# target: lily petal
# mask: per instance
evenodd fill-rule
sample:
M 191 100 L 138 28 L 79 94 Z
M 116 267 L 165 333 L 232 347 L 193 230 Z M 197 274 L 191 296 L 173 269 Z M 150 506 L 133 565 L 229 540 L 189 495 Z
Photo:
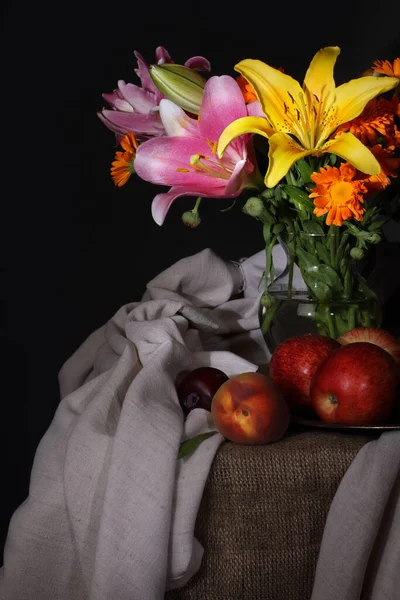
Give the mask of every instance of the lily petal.
M 136 137 L 160 136 L 164 135 L 165 131 L 160 118 L 159 113 L 155 113 L 147 115 L 143 114 L 128 113 L 111 110 L 104 110 L 97 113 L 101 121 L 111 130 L 118 134 L 124 135 L 130 131 L 134 133 Z
M 193 168 L 190 163 L 191 156 L 200 154 L 210 155 L 210 148 L 204 140 L 196 138 L 184 137 L 163 137 L 151 139 L 140 145 L 136 152 L 135 164 L 135 170 L 139 177 L 154 184 L 160 185 L 197 187 L 197 190 L 204 191 L 227 185 L 228 179 L 222 167 L 209 176 L 209 172 L 199 169 Z M 204 195 L 203 191 L 197 195 Z
M 187 67 L 195 70 L 202 71 L 211 71 L 211 65 L 209 61 L 205 58 L 201 56 L 196 56 L 187 60 L 184 64 Z
M 166 132 L 167 136 L 183 137 L 185 136 L 198 137 L 198 121 L 191 118 L 179 107 L 168 99 L 162 99 L 159 106 L 160 110 L 160 116 Z
M 369 101 L 373 98 L 394 88 L 398 85 L 398 79 L 394 77 L 385 77 L 365 76 L 350 81 L 339 86 L 336 90 L 336 101 L 338 110 L 336 118 L 337 126 L 353 119 L 359 115 Z
M 212 193 L 205 193 L 199 188 L 189 188 L 185 186 L 177 186 L 171 188 L 168 192 L 159 194 L 153 198 L 151 209 L 152 216 L 156 223 L 161 226 L 163 223 L 170 207 L 174 200 L 179 197 L 184 196 L 208 197 L 215 198 L 221 197 L 226 198 L 230 197 L 225 192 L 225 188 L 214 189 Z
M 335 84 L 333 74 L 334 65 L 340 52 L 340 48 L 336 46 L 332 47 L 326 47 L 319 50 L 313 58 L 308 68 L 304 81 L 304 85 L 311 93 L 321 99 L 321 97 L 327 95 L 335 89 Z
M 381 168 L 379 163 L 371 151 L 357 138 L 351 132 L 346 132 L 333 139 L 325 143 L 323 147 L 323 152 L 328 152 L 335 154 L 350 163 L 360 171 L 370 175 L 376 175 L 380 173 Z
M 268 121 L 264 118 L 260 117 L 246 116 L 248 117 L 243 117 L 231 123 L 225 128 L 220 137 L 218 142 L 217 151 L 218 156 L 221 158 L 228 145 L 236 138 L 244 134 L 251 133 L 259 134 L 267 138 L 274 134 L 274 130 L 269 126 Z
M 247 115 L 246 105 L 240 88 L 235 79 L 229 76 L 224 75 L 222 76 L 214 76 L 209 79 L 205 88 L 201 105 L 201 118 L 199 124 L 199 128 L 201 136 L 208 139 L 213 142 L 217 141 L 222 132 L 230 123 Z
M 269 138 L 269 163 L 267 172 L 264 181 L 267 187 L 272 188 L 276 186 L 279 182 L 288 172 L 294 163 L 298 160 L 312 153 L 312 150 L 305 150 L 288 135 L 284 133 L 276 133 Z
M 253 87 L 265 115 L 270 122 L 269 125 L 277 131 L 289 133 L 294 133 L 293 125 L 287 116 L 285 107 L 292 107 L 293 103 L 300 111 L 304 110 L 298 98 L 303 95 L 303 91 L 298 82 L 288 75 L 258 60 L 250 59 L 245 59 L 237 64 L 235 68 Z
M 139 113 L 146 114 L 153 109 L 155 104 L 154 95 L 143 89 L 135 85 L 130 83 L 126 83 L 122 80 L 118 80 L 118 88 L 124 99 L 130 104 L 133 109 Z

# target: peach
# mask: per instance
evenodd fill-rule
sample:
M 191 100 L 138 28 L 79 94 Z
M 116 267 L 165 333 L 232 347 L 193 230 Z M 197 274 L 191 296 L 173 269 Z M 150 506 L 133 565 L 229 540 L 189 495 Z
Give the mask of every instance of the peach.
M 227 439 L 236 443 L 251 444 L 262 444 L 277 441 L 285 434 L 289 424 L 289 409 L 281 393 L 270 377 L 257 372 L 246 372 L 231 378 L 220 386 L 212 399 L 211 410 L 216 429 Z

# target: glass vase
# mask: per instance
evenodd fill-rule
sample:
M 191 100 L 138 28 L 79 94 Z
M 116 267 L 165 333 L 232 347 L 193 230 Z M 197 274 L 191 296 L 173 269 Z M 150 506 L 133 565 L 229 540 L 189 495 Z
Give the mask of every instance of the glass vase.
M 337 227 L 331 227 L 327 233 L 298 232 L 294 235 L 280 237 L 279 241 L 284 248 L 287 258 L 287 267 L 283 274 L 267 286 L 260 300 L 259 316 L 261 329 L 268 349 L 272 353 L 279 344 L 289 337 L 310 333 L 324 335 L 336 339 L 351 329 L 361 326 L 380 327 L 382 317 L 380 304 L 375 294 L 369 287 L 357 268 L 359 263 L 353 256 L 361 258 L 363 253 L 353 250 L 354 244 L 349 236 Z

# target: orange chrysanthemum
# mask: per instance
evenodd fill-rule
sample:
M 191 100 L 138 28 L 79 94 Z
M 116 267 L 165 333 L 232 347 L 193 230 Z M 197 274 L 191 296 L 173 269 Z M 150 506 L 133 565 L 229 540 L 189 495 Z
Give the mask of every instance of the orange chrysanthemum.
M 327 226 L 333 224 L 339 226 L 343 225 L 343 222 L 353 217 L 358 221 L 362 220 L 365 209 L 362 205 L 363 201 L 363 194 L 368 193 L 364 181 L 355 179 L 357 172 L 355 168 L 348 163 L 344 163 L 338 168 L 329 166 L 320 169 L 320 171 L 311 175 L 311 179 L 317 184 L 314 190 L 309 196 L 314 199 L 315 208 L 314 213 L 317 217 L 327 214 L 326 221 Z
M 376 60 L 373 64 L 373 68 L 375 72 L 383 74 L 388 76 L 400 78 L 400 58 L 396 58 L 392 63 L 387 60 Z
M 363 180 L 370 194 L 386 188 L 391 182 L 389 177 L 398 177 L 400 165 L 400 159 L 393 156 L 394 155 L 395 147 L 391 146 L 384 148 L 379 143 L 370 149 L 378 161 L 381 167 L 381 172 L 377 175 L 373 175 L 365 178 L 365 174 L 359 173 Z
M 134 162 L 136 151 L 138 144 L 134 135 L 132 132 L 128 132 L 120 142 L 121 146 L 125 152 L 117 151 L 115 155 L 115 160 L 112 162 L 111 173 L 115 186 L 122 187 L 129 179 L 134 172 Z
M 349 131 L 359 139 L 366 145 L 373 145 L 377 143 L 379 135 L 383 136 L 389 143 L 392 142 L 395 136 L 394 110 L 396 110 L 394 100 L 390 101 L 384 98 L 375 98 L 369 101 L 360 115 L 354 119 L 343 124 L 336 130 L 335 135 Z
M 250 103 L 258 99 L 253 88 L 242 75 L 241 75 L 236 78 L 236 81 L 240 88 L 242 92 L 244 99 L 246 103 Z

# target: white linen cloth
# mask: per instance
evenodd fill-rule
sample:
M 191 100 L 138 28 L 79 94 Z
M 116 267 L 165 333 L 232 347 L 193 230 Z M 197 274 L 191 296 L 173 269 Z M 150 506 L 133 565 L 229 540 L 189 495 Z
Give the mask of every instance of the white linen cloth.
M 204 441 L 191 457 L 176 461 L 179 444 L 183 440 L 214 428 L 208 411 L 196 410 L 184 421 L 175 390 L 174 379 L 180 371 L 206 365 L 218 367 L 230 375 L 255 370 L 269 359 L 258 325 L 259 284 L 265 259 L 264 250 L 235 266 L 220 259 L 209 249 L 175 263 L 149 283 L 141 301 L 123 306 L 107 323 L 92 334 L 64 365 L 59 374 L 61 401 L 53 420 L 38 447 L 32 469 L 29 496 L 12 516 L 5 549 L 4 566 L 0 571 L 0 600 L 160 600 L 167 589 L 183 586 L 200 567 L 203 549 L 194 537 L 194 526 L 205 483 L 214 457 L 223 438 L 218 434 Z M 352 595 L 364 579 L 368 560 L 374 548 L 377 574 L 370 583 L 371 600 L 394 600 L 398 576 L 399 513 L 398 488 L 400 436 L 393 432 L 364 447 L 344 477 L 328 518 L 317 571 L 313 600 L 354 599 L 360 595 Z M 287 265 L 282 247 L 273 248 L 277 277 Z M 235 297 L 242 284 L 241 274 L 245 281 L 244 298 Z M 343 562 L 350 577 L 343 577 Z M 346 515 L 354 515 L 350 522 Z

